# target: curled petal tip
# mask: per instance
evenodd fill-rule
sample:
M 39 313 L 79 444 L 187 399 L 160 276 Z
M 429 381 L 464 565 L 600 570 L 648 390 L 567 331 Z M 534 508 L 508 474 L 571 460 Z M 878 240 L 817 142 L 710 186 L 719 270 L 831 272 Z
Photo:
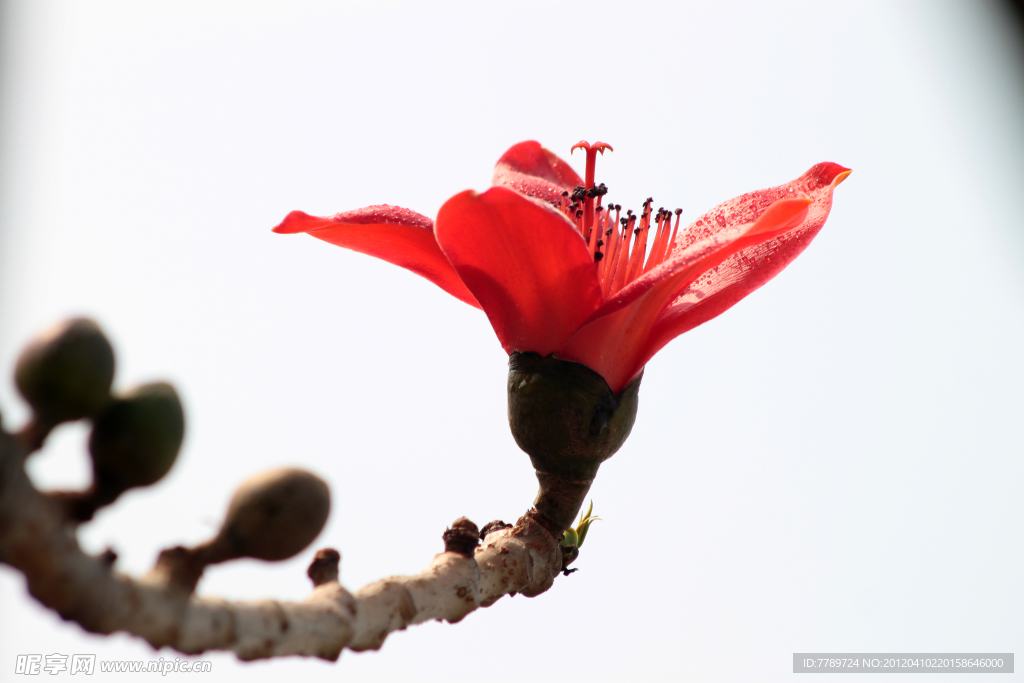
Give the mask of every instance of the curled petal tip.
M 596 142 L 591 148 L 600 152 L 603 157 L 603 153 L 606 149 L 609 151 L 614 151 L 613 147 L 610 144 L 601 142 Z
M 279 234 L 294 234 L 307 232 L 309 228 L 307 221 L 312 217 L 301 211 L 292 211 L 285 217 L 283 221 L 273 228 L 272 232 Z
M 822 162 L 814 166 L 805 173 L 801 180 L 812 181 L 815 187 L 824 187 L 829 186 L 834 187 L 846 177 L 851 170 L 833 162 Z

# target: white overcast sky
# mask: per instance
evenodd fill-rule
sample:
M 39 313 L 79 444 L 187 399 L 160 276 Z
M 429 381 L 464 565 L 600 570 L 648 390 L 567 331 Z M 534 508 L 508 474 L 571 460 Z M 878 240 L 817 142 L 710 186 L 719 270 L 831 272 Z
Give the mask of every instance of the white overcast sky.
M 188 436 L 177 466 L 159 485 L 127 495 L 82 531 L 82 544 L 91 551 L 115 547 L 123 571 L 145 572 L 162 546 L 198 542 L 214 532 L 235 484 L 279 464 L 306 466 L 330 482 L 335 500 L 329 524 L 315 546 L 286 563 L 237 562 L 210 570 L 198 590 L 232 598 L 303 598 L 310 590 L 304 571 L 316 546 L 341 550 L 343 583 L 352 590 L 390 574 L 418 572 L 442 546 L 439 534 L 456 518 L 515 520 L 531 503 L 536 485 L 527 457 L 513 443 L 505 419 L 506 359 L 484 316 L 411 273 L 303 236 L 274 236 L 269 230 L 293 208 L 322 215 L 376 203 L 395 203 L 429 215 L 459 190 L 487 188 L 493 163 L 510 144 L 533 138 L 562 155 L 580 138 L 612 143 L 597 172 L 617 202 L 636 208 L 646 196 L 695 216 L 726 198 L 793 179 L 819 161 L 853 168 L 817 241 L 783 274 L 726 314 L 671 343 L 647 366 L 636 425 L 627 445 L 603 467 L 592 491 L 599 516 L 573 574 L 536 599 L 504 599 L 455 626 L 431 623 L 391 636 L 380 653 L 344 654 L 337 664 L 295 659 L 245 664 L 219 653 L 204 680 L 446 681 L 461 675 L 485 681 L 789 681 L 792 652 L 1024 652 L 1022 519 L 1024 342 L 1024 58 L 1003 17 L 983 2 L 461 2 L 144 2 L 24 0 L 4 3 L 0 209 L 0 366 L 6 379 L 21 345 L 46 324 L 75 313 L 93 316 L 105 326 L 118 353 L 117 387 L 161 378 L 175 382 L 185 402 Z M 21 575 L 0 566 L 0 677 L 8 681 L 17 654 L 96 653 L 102 660 L 171 657 L 129 637 L 87 635 L 29 599 Z M 69 426 L 29 466 L 43 488 L 85 486 L 84 426 Z M 26 410 L 5 378 L 0 393 L 5 428 L 21 423 Z

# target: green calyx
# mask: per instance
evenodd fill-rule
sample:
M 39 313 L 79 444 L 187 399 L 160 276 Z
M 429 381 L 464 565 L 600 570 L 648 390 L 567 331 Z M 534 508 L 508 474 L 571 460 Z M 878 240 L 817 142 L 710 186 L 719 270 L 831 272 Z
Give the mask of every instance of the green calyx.
M 508 390 L 508 414 L 511 431 L 516 442 L 529 456 L 537 471 L 568 479 L 583 480 L 593 479 L 601 462 L 611 457 L 624 443 L 634 424 L 638 405 L 639 377 L 617 394 L 613 393 L 602 376 L 583 364 L 534 353 L 512 352 L 509 361 Z

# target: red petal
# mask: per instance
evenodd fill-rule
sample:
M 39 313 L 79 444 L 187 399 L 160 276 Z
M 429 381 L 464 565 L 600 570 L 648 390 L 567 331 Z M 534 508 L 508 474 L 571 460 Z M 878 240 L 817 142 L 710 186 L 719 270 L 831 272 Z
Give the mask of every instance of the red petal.
M 429 280 L 457 298 L 475 307 L 480 307 L 442 252 L 435 239 L 431 220 L 425 216 L 404 208 L 385 205 L 378 205 L 341 213 L 329 218 L 314 217 L 299 211 L 292 211 L 273 231 L 284 234 L 305 232 L 332 244 L 376 257 L 407 269 Z
M 583 321 L 603 302 L 594 262 L 584 241 L 573 225 L 559 213 L 503 187 L 497 187 L 480 194 L 470 190 L 457 195 L 443 205 L 438 213 L 436 235 L 443 251 L 487 315 L 504 349 L 510 353 L 515 350 L 536 352 L 545 355 L 561 349 Z
M 564 190 L 570 192 L 577 186 L 581 186 L 585 183 L 566 162 L 534 141 L 526 141 L 515 145 L 508 150 L 496 164 L 492 180 L 492 186 L 508 187 L 518 192 L 547 201 L 557 201 Z
M 850 174 L 849 170 L 837 164 L 826 162 L 816 165 L 795 181 L 781 186 L 746 194 L 724 203 L 701 218 L 676 240 L 675 249 L 683 248 L 691 241 L 721 230 L 722 221 L 729 225 L 735 222 L 753 220 L 775 200 L 801 192 L 814 200 L 802 224 L 769 241 L 743 250 L 720 265 L 716 270 L 682 290 L 659 318 L 647 343 L 645 362 L 675 337 L 719 315 L 777 275 L 807 247 L 823 226 L 830 211 L 834 189 Z
M 804 221 L 811 199 L 795 198 L 776 202 L 753 223 L 721 230 L 701 241 L 673 254 L 664 262 L 639 279 L 598 310 L 570 341 L 560 355 L 568 359 L 582 362 L 603 376 L 613 391 L 618 392 L 640 371 L 651 355 L 646 355 L 648 338 L 661 313 L 681 289 L 701 277 L 738 252 L 770 239 Z

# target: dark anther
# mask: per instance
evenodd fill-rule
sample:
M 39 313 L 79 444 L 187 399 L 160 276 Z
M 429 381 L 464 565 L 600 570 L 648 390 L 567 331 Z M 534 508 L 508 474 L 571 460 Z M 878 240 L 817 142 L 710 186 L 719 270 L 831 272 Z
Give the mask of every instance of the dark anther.
M 568 206 L 570 207 L 568 207 L 570 211 L 574 211 L 578 209 L 579 207 L 579 203 L 577 202 L 573 202 L 573 203 Z
M 308 569 L 307 574 L 312 581 L 315 587 L 334 581 L 337 581 L 339 576 L 339 564 L 341 557 L 339 552 L 332 548 L 325 548 L 318 551 Z
M 629 219 L 625 218 L 621 218 L 620 221 L 621 224 L 624 228 L 627 224 Z
M 581 186 L 576 186 L 572 192 L 571 197 L 574 201 L 581 201 L 587 196 L 587 191 L 585 187 Z
M 676 216 L 679 216 L 684 211 L 680 208 L 676 208 L 674 212 Z
M 613 231 L 610 227 L 605 233 L 606 236 L 610 236 L 612 233 Z
M 576 210 L 575 214 L 576 218 L 578 218 L 582 217 L 583 213 L 583 210 Z
M 468 558 L 472 558 L 475 549 L 480 541 L 480 533 L 478 527 L 466 517 L 461 517 L 453 523 L 451 528 L 446 530 L 442 535 L 445 545 L 445 552 L 456 552 Z
M 633 215 L 633 210 L 631 209 L 627 209 L 627 217 Z
M 643 230 L 641 228 L 638 228 L 634 229 L 634 234 L 636 235 L 641 234 L 639 233 Z
M 482 540 L 490 533 L 513 527 L 513 525 L 505 523 L 501 520 L 494 520 L 484 525 L 480 532 L 480 539 Z
M 604 241 L 600 239 L 599 239 L 596 244 L 596 245 L 598 248 L 604 245 Z
M 600 212 L 604 210 L 604 207 L 600 205 L 599 204 L 596 208 L 595 206 L 595 212 Z
M 595 187 L 591 188 L 585 192 L 588 197 L 601 197 L 607 194 L 608 190 L 607 186 L 603 182 Z
M 569 196 L 569 192 L 567 191 L 563 191 L 561 195 L 562 197 L 566 197 Z
M 594 258 L 595 262 L 600 262 L 602 259 L 604 255 L 602 252 L 598 251 L 596 252 L 595 253 Z
M 616 204 L 613 208 L 617 211 L 621 211 L 621 205 Z

